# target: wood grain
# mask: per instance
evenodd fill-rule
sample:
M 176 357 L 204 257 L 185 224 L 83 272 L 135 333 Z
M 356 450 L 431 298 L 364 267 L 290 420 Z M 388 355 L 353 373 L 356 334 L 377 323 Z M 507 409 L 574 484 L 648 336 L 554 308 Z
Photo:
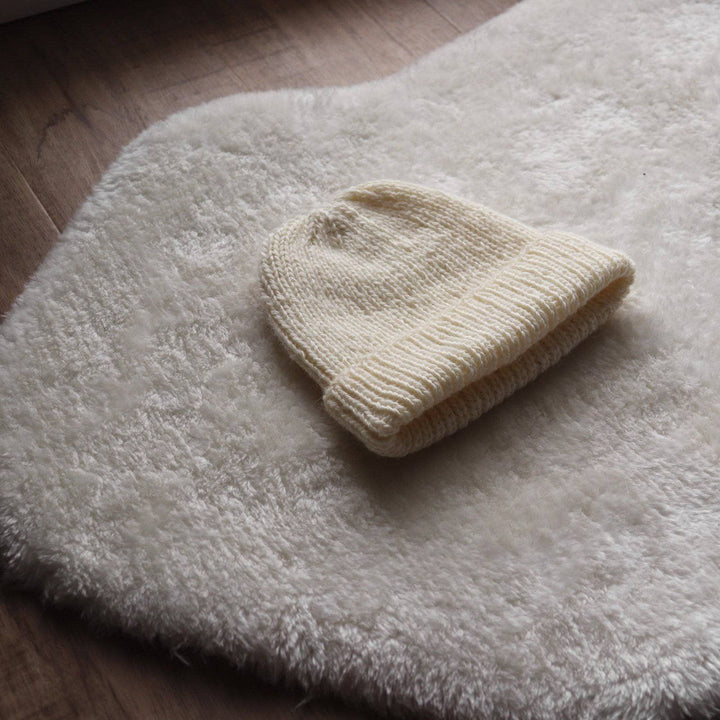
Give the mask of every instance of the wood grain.
M 0 240 L 0 313 L 9 308 L 14 298 L 18 295 L 53 243 L 57 235 L 57 228 L 4 148 L 0 145 L 0 218 L 2 218 L 2 236 Z
M 387 74 L 508 8 L 517 0 L 261 0 L 255 2 L 175 0 L 95 0 L 0 27 L 0 316 L 4 315 L 84 198 L 123 145 L 153 121 L 188 106 L 240 91 L 360 82 Z M 371 718 L 331 700 L 306 698 L 301 692 L 266 685 L 220 659 L 195 656 L 173 657 L 167 649 L 89 628 L 75 612 L 43 606 L 37 596 L 4 586 L 0 594 L 0 719 L 81 718 L 239 718 L 277 720 L 284 718 Z

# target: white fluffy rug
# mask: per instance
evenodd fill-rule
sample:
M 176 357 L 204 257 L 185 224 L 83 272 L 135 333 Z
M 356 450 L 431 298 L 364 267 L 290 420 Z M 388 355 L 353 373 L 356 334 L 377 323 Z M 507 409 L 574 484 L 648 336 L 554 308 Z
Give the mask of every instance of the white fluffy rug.
M 54 598 L 78 601 L 94 615 L 136 632 L 217 651 L 270 677 L 283 677 L 380 707 L 454 718 L 660 718 L 709 713 L 720 700 L 720 312 L 720 139 L 718 133 L 720 3 L 676 0 L 526 0 L 511 11 L 389 79 L 352 88 L 234 96 L 181 113 L 141 134 L 112 166 L 19 300 L 0 330 L 1 524 L 7 566 Z M 272 228 L 351 184 L 386 177 L 429 185 L 475 200 L 536 226 L 569 230 L 626 251 L 638 264 L 636 287 L 615 319 L 546 375 L 456 436 L 402 461 L 374 457 L 324 415 L 315 384 L 287 359 L 265 324 L 258 296 L 258 248 Z

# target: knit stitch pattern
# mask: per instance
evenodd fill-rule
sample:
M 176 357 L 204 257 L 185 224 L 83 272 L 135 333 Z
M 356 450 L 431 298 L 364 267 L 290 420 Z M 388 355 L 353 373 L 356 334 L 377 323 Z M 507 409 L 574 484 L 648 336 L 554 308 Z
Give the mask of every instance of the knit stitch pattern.
M 402 183 L 381 180 L 347 190 L 327 206 L 293 220 L 274 232 L 265 246 L 260 275 L 270 322 L 292 357 L 322 386 L 325 410 L 371 450 L 385 456 L 403 456 L 427 446 L 460 429 L 550 367 L 609 318 L 628 291 L 634 275 L 633 263 L 624 254 L 566 232 L 542 232 L 481 206 L 433 190 Z

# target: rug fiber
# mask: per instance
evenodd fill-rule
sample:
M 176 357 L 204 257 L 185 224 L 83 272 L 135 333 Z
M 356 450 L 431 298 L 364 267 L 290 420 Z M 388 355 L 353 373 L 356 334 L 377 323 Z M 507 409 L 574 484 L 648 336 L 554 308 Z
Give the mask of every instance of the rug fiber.
M 7 568 L 54 600 L 79 603 L 89 615 L 136 633 L 217 652 L 268 677 L 323 689 L 384 709 L 455 718 L 672 718 L 687 710 L 708 717 L 720 702 L 720 376 L 718 364 L 720 276 L 719 3 L 674 0 L 528 0 L 389 79 L 349 88 L 238 95 L 183 112 L 146 130 L 114 162 L 0 327 L 0 534 Z M 325 415 L 315 385 L 286 356 L 268 329 L 259 299 L 257 264 L 262 243 L 272 229 L 346 187 L 380 177 L 419 183 L 474 200 L 539 228 L 571 231 L 625 251 L 638 265 L 635 287 L 616 317 L 544 376 L 453 437 L 400 461 L 373 456 Z

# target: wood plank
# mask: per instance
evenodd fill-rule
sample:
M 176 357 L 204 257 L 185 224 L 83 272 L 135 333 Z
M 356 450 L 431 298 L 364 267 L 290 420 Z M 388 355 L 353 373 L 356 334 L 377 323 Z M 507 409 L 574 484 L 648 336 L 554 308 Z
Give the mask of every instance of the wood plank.
M 80 674 L 85 669 L 73 660 L 71 644 L 53 642 L 53 636 L 38 623 L 34 622 L 30 604 L 20 604 L 19 595 L 0 603 L 0 630 L 3 640 L 1 659 L 3 672 L 0 672 L 0 718 L 22 718 L 51 717 L 61 720 L 81 717 L 84 711 L 92 710 L 88 679 Z M 114 716 L 122 716 L 122 709 L 110 692 L 104 696 L 104 711 Z
M 459 35 L 456 27 L 424 0 L 354 0 L 356 5 L 362 8 L 368 17 L 372 18 L 392 40 L 405 50 L 409 60 L 413 59 L 454 39 Z
M 8 26 L 0 27 L 0 41 L 4 67 L 14 68 L 13 72 L 0 72 L 0 97 L 5 98 L 1 108 L 0 141 L 58 228 L 63 228 L 120 147 L 144 127 L 138 112 L 117 87 L 103 83 L 95 67 L 97 58 L 75 43 L 76 36 L 71 27 L 48 18 L 66 11 L 58 11 L 36 19 L 10 24 L 31 27 L 32 32 L 24 29 L 13 33 Z
M 117 3 L 108 8 L 92 3 L 96 17 L 90 15 L 72 26 L 77 45 L 83 48 L 82 58 L 93 57 L 93 65 L 99 84 L 105 87 L 117 87 L 119 102 L 134 107 L 143 127 L 178 110 L 216 98 L 244 90 L 237 77 L 227 66 L 220 54 L 210 45 L 202 43 L 199 27 L 211 23 L 204 15 L 212 3 L 191 4 L 158 0 L 138 8 L 139 14 L 128 12 L 127 3 Z
M 62 679 L 54 673 L 43 666 L 25 635 L 21 633 L 7 607 L 0 605 L 0 631 L 3 640 L 2 663 L 2 671 L 0 675 L 0 716 L 9 718 L 32 717 L 40 717 L 51 714 L 57 717 L 76 717 L 64 691 Z
M 480 3 L 475 0 L 424 0 L 430 5 L 460 32 L 464 33 L 504 12 L 517 2 L 517 0 L 484 0 Z
M 68 719 L 83 718 L 167 718 L 171 720 L 236 720 L 279 720 L 283 718 L 331 718 L 335 720 L 368 720 L 372 716 L 327 698 L 308 698 L 299 690 L 284 690 L 239 671 L 220 658 L 205 658 L 188 650 L 175 657 L 162 645 L 142 643 L 116 633 L 97 634 L 72 611 L 58 608 L 43 608 L 33 595 L 4 588 L 0 595 L 0 719 L 39 718 Z
M 18 295 L 57 237 L 57 229 L 4 148 L 0 145 L 0 207 L 2 214 L 2 229 L 0 233 L 0 319 L 4 316 L 10 308 L 14 299 Z
M 302 70 L 303 83 L 323 85 L 350 84 L 380 76 L 400 66 L 409 59 L 409 55 L 397 42 L 378 31 L 378 25 L 349 0 L 312 0 L 299 4 L 291 0 L 264 0 L 263 5 L 281 32 L 291 40 L 299 55 L 298 70 Z

